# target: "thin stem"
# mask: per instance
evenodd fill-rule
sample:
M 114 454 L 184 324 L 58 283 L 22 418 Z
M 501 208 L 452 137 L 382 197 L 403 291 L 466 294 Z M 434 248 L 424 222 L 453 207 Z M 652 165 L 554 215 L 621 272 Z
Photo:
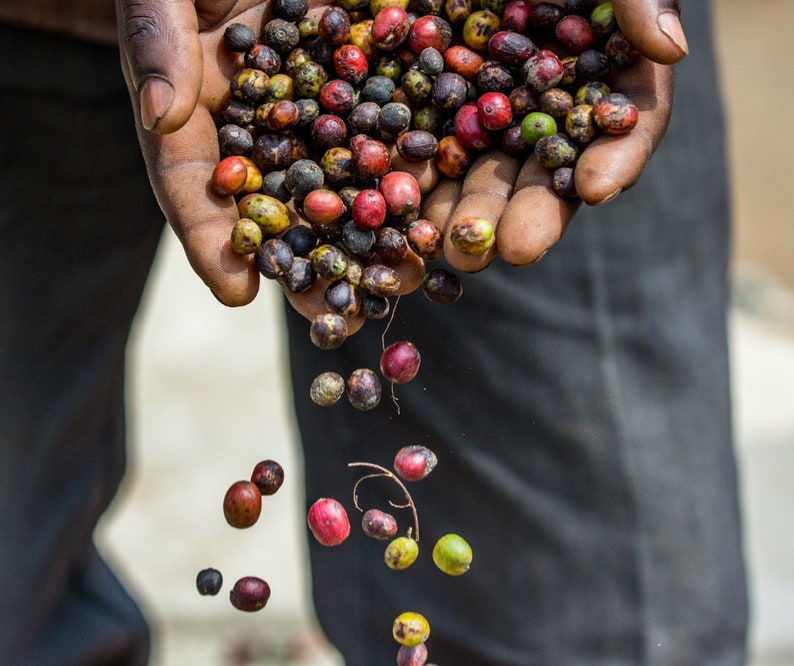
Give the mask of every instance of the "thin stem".
M 366 479 L 385 477 L 390 479 L 396 483 L 402 491 L 406 499 L 406 504 L 400 506 L 390 501 L 389 504 L 395 508 L 410 508 L 412 512 L 414 523 L 415 540 L 419 542 L 419 528 L 418 515 L 415 504 L 407 488 L 395 474 L 386 468 L 374 463 L 364 462 L 350 462 L 347 467 L 367 467 L 378 471 L 377 472 L 366 475 L 358 479 L 353 489 L 353 498 L 355 507 L 360 511 L 362 510 L 358 502 L 357 490 L 360 483 Z

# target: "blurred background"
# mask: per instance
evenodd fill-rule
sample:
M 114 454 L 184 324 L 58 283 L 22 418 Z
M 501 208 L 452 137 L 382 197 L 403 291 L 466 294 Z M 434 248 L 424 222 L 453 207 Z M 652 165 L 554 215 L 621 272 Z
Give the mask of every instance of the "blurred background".
M 142 603 L 155 625 L 155 666 L 205 665 L 210 666 L 261 665 L 334 666 L 340 663 L 319 632 L 308 599 L 300 459 L 291 413 L 289 380 L 285 370 L 280 294 L 273 284 L 266 284 L 254 304 L 234 311 L 220 306 L 191 272 L 174 237 L 166 233 L 135 331 L 129 357 L 130 473 L 118 501 L 100 528 L 100 545 Z M 794 4 L 789 0 L 716 0 L 718 36 L 728 115 L 735 218 L 734 303 L 731 314 L 736 431 L 747 535 L 747 557 L 752 581 L 752 666 L 794 665 L 794 530 L 790 529 L 794 508 L 794 419 L 794 240 L 788 196 L 793 135 L 786 131 L 785 109 L 794 108 L 794 88 L 788 85 L 794 47 L 787 28 L 794 24 Z M 264 501 L 262 516 L 254 530 L 236 531 L 226 525 L 219 506 L 229 484 L 250 474 L 252 466 L 262 458 L 275 458 L 286 468 L 286 480 L 280 492 Z M 228 589 L 239 576 L 258 575 L 268 579 L 274 592 L 266 610 L 244 615 L 230 607 L 226 594 L 203 598 L 194 591 L 195 572 L 209 565 L 221 569 Z

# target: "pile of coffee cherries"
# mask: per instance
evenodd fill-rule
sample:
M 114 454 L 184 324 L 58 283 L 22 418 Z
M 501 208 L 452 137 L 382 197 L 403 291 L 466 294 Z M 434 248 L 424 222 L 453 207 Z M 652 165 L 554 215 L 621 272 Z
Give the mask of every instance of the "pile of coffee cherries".
M 554 189 L 563 197 L 576 197 L 573 175 L 579 155 L 600 135 L 628 133 L 637 123 L 637 107 L 609 85 L 613 70 L 629 65 L 638 55 L 617 26 L 611 1 L 567 0 L 562 4 L 524 0 L 340 0 L 313 19 L 308 16 L 308 0 L 273 0 L 273 13 L 258 33 L 239 22 L 228 27 L 221 46 L 241 64 L 230 82 L 229 93 L 216 115 L 221 156 L 210 185 L 217 195 L 236 197 L 240 219 L 231 234 L 233 249 L 242 254 L 253 254 L 261 274 L 300 294 L 322 279 L 329 316 L 315 323 L 314 344 L 331 349 L 346 338 L 346 318 L 360 314 L 373 319 L 385 318 L 402 286 L 397 268 L 411 251 L 428 264 L 443 255 L 443 231 L 421 216 L 422 195 L 441 178 L 463 178 L 478 154 L 494 147 L 510 155 L 533 157 L 553 172 Z M 492 221 L 473 217 L 461 222 L 449 239 L 456 249 L 473 255 L 483 253 L 497 240 Z M 421 291 L 434 302 L 453 303 L 463 293 L 459 277 L 445 268 L 426 269 Z M 290 207 L 303 219 L 294 225 Z

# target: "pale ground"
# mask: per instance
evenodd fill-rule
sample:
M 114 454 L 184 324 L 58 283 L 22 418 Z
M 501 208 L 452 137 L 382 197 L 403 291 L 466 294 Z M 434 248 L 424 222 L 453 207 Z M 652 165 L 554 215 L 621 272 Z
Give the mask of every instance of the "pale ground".
M 334 666 L 339 663 L 323 645 L 308 603 L 303 515 L 299 515 L 300 465 L 291 418 L 279 308 L 274 289 L 265 289 L 253 306 L 232 311 L 215 303 L 190 271 L 171 236 L 166 238 L 130 350 L 131 471 L 121 499 L 100 531 L 101 542 L 157 626 L 155 666 L 231 666 L 238 664 L 313 666 Z M 752 12 L 741 0 L 717 0 L 726 93 L 733 144 L 732 166 L 736 181 L 737 304 L 731 318 L 737 434 L 747 532 L 747 556 L 753 582 L 753 666 L 794 666 L 794 531 L 790 528 L 794 509 L 794 419 L 791 408 L 794 391 L 794 267 L 787 190 L 792 136 L 774 134 L 776 107 L 790 108 L 794 89 L 778 84 L 789 79 L 794 45 L 782 30 L 794 23 L 794 4 L 788 0 L 753 2 Z M 282 491 L 265 501 L 262 518 L 253 530 L 235 531 L 226 525 L 219 509 L 227 485 L 248 475 L 253 463 L 267 456 L 281 461 L 288 473 Z M 197 569 L 214 565 L 224 572 L 228 587 L 238 575 L 261 575 L 270 581 L 274 593 L 266 610 L 250 616 L 231 609 L 226 596 L 199 598 L 192 584 Z

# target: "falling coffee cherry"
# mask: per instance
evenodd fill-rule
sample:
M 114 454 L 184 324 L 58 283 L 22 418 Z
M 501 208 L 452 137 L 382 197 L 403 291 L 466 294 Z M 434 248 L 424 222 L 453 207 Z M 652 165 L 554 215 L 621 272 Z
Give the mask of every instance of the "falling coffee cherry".
M 260 462 L 254 467 L 251 478 L 251 482 L 257 486 L 261 494 L 266 496 L 273 495 L 282 486 L 284 479 L 284 471 L 282 467 L 277 461 L 267 459 Z
M 438 461 L 436 454 L 427 447 L 420 445 L 409 445 L 400 449 L 395 456 L 394 463 L 394 468 L 397 474 L 405 481 L 418 481 L 426 477 L 435 467 Z
M 424 642 L 414 646 L 401 645 L 397 654 L 397 666 L 424 666 L 427 664 L 428 650 Z
M 233 606 L 239 610 L 249 612 L 254 612 L 262 609 L 268 602 L 271 592 L 270 587 L 266 581 L 254 576 L 246 576 L 237 581 L 230 592 L 230 600 Z
M 213 568 L 207 568 L 198 572 L 196 579 L 196 587 L 199 593 L 203 596 L 216 596 L 222 587 L 223 579 L 221 572 Z
M 362 515 L 362 529 L 366 535 L 379 540 L 387 540 L 392 538 L 396 534 L 397 528 L 397 522 L 393 515 L 377 509 L 369 509 Z
M 228 524 L 236 528 L 242 529 L 250 527 L 256 523 L 260 515 L 261 509 L 261 492 L 255 483 L 247 480 L 241 480 L 232 484 L 227 491 L 223 503 L 224 516 Z
M 411 611 L 407 611 L 400 614 L 393 622 L 393 636 L 397 642 L 403 645 L 411 647 L 424 643 L 428 639 L 430 632 L 430 627 L 429 623 L 425 617 L 419 613 Z
M 421 360 L 421 356 L 415 345 L 409 341 L 398 341 L 386 347 L 381 356 L 380 363 L 380 370 L 384 377 L 394 383 L 405 383 L 413 379 L 418 372 Z
M 416 560 L 418 556 L 418 542 L 410 536 L 400 536 L 390 541 L 384 553 L 384 560 L 388 567 L 393 570 L 404 570 L 413 564 Z
M 437 567 L 446 574 L 453 576 L 458 576 L 468 571 L 472 560 L 472 549 L 466 540 L 458 534 L 450 533 L 441 537 L 436 543 L 432 552 L 432 558 Z
M 312 533 L 319 543 L 325 546 L 337 546 L 346 540 L 350 532 L 350 525 L 347 513 L 342 504 L 333 498 L 319 498 L 310 508 L 307 515 L 307 523 Z

